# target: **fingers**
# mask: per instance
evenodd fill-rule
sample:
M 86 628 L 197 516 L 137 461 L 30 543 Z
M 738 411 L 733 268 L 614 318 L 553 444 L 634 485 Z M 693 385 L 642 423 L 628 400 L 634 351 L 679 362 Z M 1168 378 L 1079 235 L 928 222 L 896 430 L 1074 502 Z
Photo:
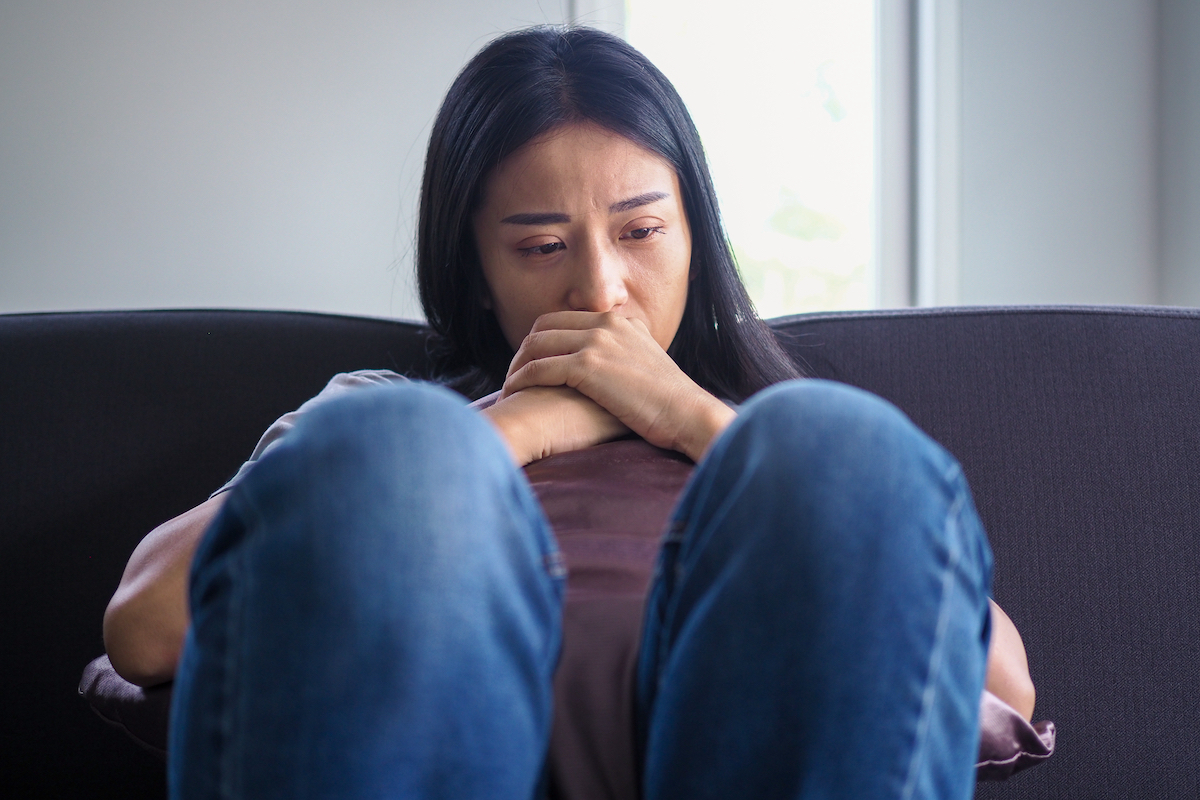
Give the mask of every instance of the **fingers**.
M 547 330 L 581 330 L 609 325 L 614 321 L 625 319 L 614 312 L 561 311 L 544 314 L 537 318 L 530 333 Z
M 595 331 L 586 329 L 551 330 L 533 331 L 526 337 L 510 364 L 506 379 L 532 361 L 579 352 L 590 345 L 596 345 Z
M 622 346 L 641 348 L 651 344 L 656 352 L 662 350 L 653 340 L 644 322 L 639 319 L 622 317 L 614 312 L 561 311 L 545 314 L 538 318 L 510 364 L 507 376 L 511 376 L 529 362 L 537 359 L 578 352 L 588 347 L 604 349 Z
M 537 319 L 531 329 L 530 334 L 553 330 L 573 330 L 606 329 L 614 332 L 627 329 L 649 336 L 649 330 L 644 321 L 635 317 L 626 317 L 614 311 L 600 312 L 574 311 L 560 311 L 544 314 Z
M 684 441 L 680 431 L 692 428 L 689 421 L 699 403 L 695 396 L 713 399 L 676 365 L 639 319 L 622 317 L 612 312 L 555 312 L 540 316 L 513 359 L 501 393 L 502 399 L 536 387 L 567 387 L 592 400 L 627 427 L 655 445 L 673 448 Z
M 524 389 L 537 386 L 546 387 L 565 386 L 578 390 L 589 375 L 595 372 L 595 358 L 587 351 L 580 353 L 572 353 L 539 358 L 528 362 L 509 375 L 502 389 L 501 398 L 507 397 Z
M 650 374 L 661 371 L 670 360 L 640 320 L 624 318 L 612 313 L 572 312 L 557 312 L 541 316 L 510 363 L 501 398 L 530 386 L 569 386 L 602 403 L 602 398 L 595 393 L 603 383 L 614 385 L 636 381 L 637 373 Z M 562 321 L 577 327 L 559 328 L 545 327 Z

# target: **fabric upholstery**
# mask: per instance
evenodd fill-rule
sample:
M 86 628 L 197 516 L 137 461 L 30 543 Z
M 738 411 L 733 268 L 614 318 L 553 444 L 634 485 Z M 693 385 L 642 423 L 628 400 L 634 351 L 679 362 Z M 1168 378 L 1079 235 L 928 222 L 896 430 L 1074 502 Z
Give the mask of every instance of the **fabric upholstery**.
M 220 311 L 170 311 L 0 315 L 0 601 L 0 632 L 4 703 L 12 733 L 5 741 L 5 762 L 20 767 L 5 771 L 4 792 L 13 797 L 153 798 L 164 795 L 163 767 L 122 736 L 115 736 L 76 696 L 81 667 L 103 651 L 100 620 L 134 546 L 150 529 L 200 502 L 233 474 L 269 423 L 320 390 L 333 373 L 367 367 L 385 367 L 405 373 L 425 361 L 425 333 L 419 326 L 400 322 L 309 314 Z
M 1200 555 L 1200 311 L 1142 308 L 1018 308 L 823 314 L 774 321 L 788 348 L 817 375 L 862 386 L 895 402 L 962 461 L 996 554 L 995 593 L 1024 635 L 1038 692 L 1037 719 L 1054 719 L 1060 731 L 1056 754 L 1046 765 L 977 791 L 983 798 L 1153 798 L 1200 795 L 1200 778 L 1190 763 L 1200 744 L 1195 642 L 1200 641 L 1200 596 L 1194 574 Z M 75 696 L 81 668 L 101 652 L 100 619 L 132 548 L 149 529 L 201 501 L 235 471 L 269 422 L 315 394 L 334 372 L 381 367 L 418 372 L 426 354 L 421 326 L 393 321 L 275 312 L 170 311 L 0 316 L 0 470 L 0 601 L 0 656 L 8 721 L 6 790 L 15 796 L 160 797 L 162 768 L 125 737 L 115 735 Z
M 1047 764 L 1002 784 L 980 785 L 978 798 L 1155 798 L 1200 796 L 1200 774 L 1189 766 L 1200 747 L 1200 710 L 1194 689 L 1200 670 L 1196 644 L 1200 637 L 1200 422 L 1200 311 L 1156 308 L 983 308 L 816 315 L 779 322 L 790 350 L 805 361 L 813 374 L 854 384 L 888 397 L 962 462 L 995 553 L 994 595 L 1022 632 L 1038 694 L 1035 718 L 1055 720 L 1059 733 L 1057 752 Z

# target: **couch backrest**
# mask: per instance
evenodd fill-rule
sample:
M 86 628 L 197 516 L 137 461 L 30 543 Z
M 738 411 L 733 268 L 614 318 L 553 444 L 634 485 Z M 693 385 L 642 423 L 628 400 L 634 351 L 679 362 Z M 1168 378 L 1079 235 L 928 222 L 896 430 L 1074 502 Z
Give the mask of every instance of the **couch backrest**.
M 812 374 L 858 385 L 892 400 L 961 460 L 996 555 L 994 594 L 1022 631 L 1038 693 L 1036 718 L 1056 721 L 1059 751 L 1047 763 L 1004 784 L 980 785 L 979 797 L 1064 798 L 1159 798 L 1200 796 L 1195 757 L 1200 751 L 1200 597 L 1196 573 L 1200 560 L 1200 312 L 1165 309 L 1029 308 L 1021 309 L 955 309 L 804 316 L 781 322 L 792 352 L 808 363 Z
M 0 793 L 14 797 L 164 797 L 163 768 L 97 719 L 75 694 L 82 666 L 103 651 L 100 619 L 134 546 L 152 527 L 200 502 L 232 475 L 269 423 L 320 390 L 333 373 L 361 368 L 417 369 L 424 363 L 426 331 L 419 325 L 394 321 L 279 312 L 173 311 L 0 316 L 0 530 L 0 663 L 7 720 Z
M 1059 723 L 1059 752 L 1048 763 L 1005 784 L 981 786 L 977 796 L 1159 798 L 1200 794 L 1190 756 L 1200 748 L 1200 722 L 1194 690 L 1200 676 L 1200 610 L 1194 573 L 1200 554 L 1200 312 L 1157 309 L 1042 309 L 954 309 L 803 316 L 773 321 L 788 349 L 816 375 L 860 385 L 893 401 L 962 460 L 996 553 L 995 595 L 1023 631 L 1039 693 L 1037 716 Z M 134 544 L 156 524 L 198 503 L 236 469 L 269 421 L 316 393 L 334 372 L 373 366 L 420 374 L 425 364 L 425 330 L 414 323 L 281 312 L 180 311 L 0 316 L 0 604 L 0 655 L 7 729 L 4 786 L 16 796 L 161 797 L 162 768 L 94 718 L 74 693 L 82 666 L 101 651 L 100 618 Z

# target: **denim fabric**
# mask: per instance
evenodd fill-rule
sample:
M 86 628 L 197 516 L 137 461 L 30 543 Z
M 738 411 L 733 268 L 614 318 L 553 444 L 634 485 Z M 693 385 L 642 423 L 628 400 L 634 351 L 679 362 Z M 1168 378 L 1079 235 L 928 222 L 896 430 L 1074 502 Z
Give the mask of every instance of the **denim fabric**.
M 169 743 L 170 795 L 181 798 L 481 798 L 532 797 L 546 756 L 551 720 L 551 682 L 558 655 L 564 578 L 556 547 L 540 508 L 491 425 L 447 390 L 413 385 L 359 391 L 313 410 L 236 485 L 193 559 L 190 596 L 193 619 L 177 676 Z
M 662 551 L 648 605 L 638 677 L 639 741 L 646 798 L 970 798 L 972 791 L 989 628 L 990 551 L 958 464 L 890 404 L 859 390 L 826 381 L 781 383 L 752 398 L 697 469 L 681 501 Z
M 417 384 L 357 392 L 315 409 L 234 488 L 193 561 L 190 599 L 193 617 L 176 682 L 168 774 L 172 797 L 531 798 L 540 794 L 551 720 L 551 683 L 560 647 L 564 578 L 558 551 L 541 510 L 490 424 L 448 392 Z M 990 552 L 956 462 L 888 404 L 865 393 L 827 382 L 806 381 L 775 386 L 752 399 L 695 470 L 666 537 L 649 599 L 637 683 L 637 733 L 645 797 L 655 798 L 969 798 L 972 790 L 986 650 Z

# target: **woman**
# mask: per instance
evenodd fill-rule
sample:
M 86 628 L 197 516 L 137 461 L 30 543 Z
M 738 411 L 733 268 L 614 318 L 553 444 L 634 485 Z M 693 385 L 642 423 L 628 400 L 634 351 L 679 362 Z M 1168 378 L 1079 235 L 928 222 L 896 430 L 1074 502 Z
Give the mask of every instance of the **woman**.
M 338 378 L 318 399 L 272 426 L 247 467 L 208 501 L 152 532 L 137 548 L 105 616 L 106 647 L 117 671 L 143 685 L 176 678 L 169 777 L 173 796 L 531 797 L 543 790 L 553 677 L 560 648 L 564 576 L 555 541 L 519 466 L 632 434 L 698 462 L 664 541 L 645 613 L 636 689 L 638 770 L 645 797 L 968 797 L 972 790 L 980 692 L 986 686 L 1029 717 L 1034 699 L 1019 635 L 987 597 L 991 555 L 957 464 L 891 406 L 862 392 L 818 381 L 801 381 L 745 296 L 728 249 L 697 133 L 672 85 L 642 56 L 620 40 L 592 30 L 540 28 L 501 37 L 475 57 L 451 88 L 432 130 L 421 200 L 418 254 L 419 289 L 448 383 L 471 397 L 494 394 L 471 409 L 448 391 L 373 372 Z

